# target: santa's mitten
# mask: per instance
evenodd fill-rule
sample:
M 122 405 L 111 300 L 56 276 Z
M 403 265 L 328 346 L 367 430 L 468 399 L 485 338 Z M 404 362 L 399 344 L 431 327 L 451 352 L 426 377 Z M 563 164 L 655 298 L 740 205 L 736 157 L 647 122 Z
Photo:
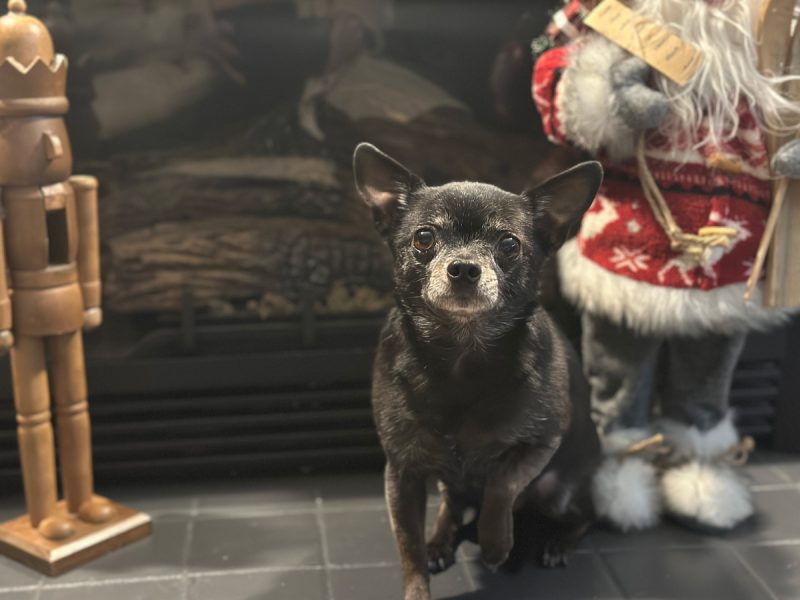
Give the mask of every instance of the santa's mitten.
M 666 117 L 669 106 L 669 101 L 665 95 L 647 86 L 646 82 L 650 69 L 646 63 L 635 56 L 632 56 L 612 66 L 610 73 L 614 97 L 613 102 L 615 111 L 631 129 L 639 131 L 658 127 Z
M 647 63 L 635 56 L 629 56 L 611 66 L 610 73 L 611 83 L 614 88 L 622 88 L 638 84 L 645 84 L 650 74 L 650 68 Z
M 800 140 L 793 140 L 783 145 L 774 155 L 771 163 L 773 172 L 780 177 L 786 177 L 796 179 L 800 179 Z
M 739 438 L 729 414 L 710 430 L 702 431 L 694 426 L 667 419 L 659 426 L 673 452 L 661 477 L 661 493 L 665 514 L 687 527 L 708 533 L 723 533 L 732 529 L 754 513 L 750 491 L 746 481 L 736 470 L 730 459 L 740 446 Z
M 649 454 L 645 452 L 634 452 L 630 450 L 650 438 L 651 433 L 644 429 L 627 429 L 608 434 L 603 439 L 604 458 L 594 477 L 592 492 L 595 509 L 598 516 L 623 531 L 645 529 L 658 523 L 660 517 L 661 505 L 658 476 Z

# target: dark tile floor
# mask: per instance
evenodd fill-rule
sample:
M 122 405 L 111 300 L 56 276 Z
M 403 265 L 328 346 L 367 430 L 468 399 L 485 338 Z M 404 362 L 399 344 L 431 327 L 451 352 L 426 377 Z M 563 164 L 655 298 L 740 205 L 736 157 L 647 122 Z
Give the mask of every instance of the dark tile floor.
M 56 579 L 42 577 L 0 556 L 0 600 L 388 600 L 400 598 L 400 571 L 384 508 L 379 473 L 344 475 L 326 475 L 224 483 L 158 486 L 101 490 L 115 499 L 151 513 L 156 524 L 153 536 Z M 515 575 L 489 573 L 479 564 L 476 547 L 466 543 L 459 551 L 459 562 L 445 573 L 432 578 L 434 598 L 457 600 L 598 599 L 631 598 L 710 600 L 800 599 L 800 459 L 758 453 L 748 468 L 759 513 L 753 521 L 727 537 L 704 537 L 667 524 L 647 532 L 624 535 L 599 529 L 588 536 L 566 569 L 544 570 L 528 566 Z M 0 521 L 15 515 L 22 508 L 19 498 L 0 497 Z M 431 497 L 431 514 L 436 499 Z

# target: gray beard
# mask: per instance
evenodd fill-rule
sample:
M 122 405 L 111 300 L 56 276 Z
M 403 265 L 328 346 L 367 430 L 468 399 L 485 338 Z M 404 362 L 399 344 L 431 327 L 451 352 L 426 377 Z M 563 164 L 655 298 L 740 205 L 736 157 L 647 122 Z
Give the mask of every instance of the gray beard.
M 738 106 L 743 99 L 764 128 L 774 130 L 786 130 L 786 119 L 788 115 L 800 116 L 800 107 L 784 98 L 778 91 L 785 78 L 766 77 L 758 71 L 756 44 L 751 31 L 756 13 L 754 0 L 723 0 L 712 6 L 704 0 L 637 0 L 636 6 L 639 11 L 656 21 L 667 24 L 669 29 L 700 50 L 704 57 L 703 63 L 686 86 L 679 86 L 664 76 L 655 74 L 655 86 L 671 100 L 671 112 L 659 131 L 676 143 L 680 140 L 690 140 L 698 146 L 708 142 L 717 143 L 734 138 L 739 127 Z M 698 130 L 702 124 L 710 129 L 703 139 L 698 139 Z

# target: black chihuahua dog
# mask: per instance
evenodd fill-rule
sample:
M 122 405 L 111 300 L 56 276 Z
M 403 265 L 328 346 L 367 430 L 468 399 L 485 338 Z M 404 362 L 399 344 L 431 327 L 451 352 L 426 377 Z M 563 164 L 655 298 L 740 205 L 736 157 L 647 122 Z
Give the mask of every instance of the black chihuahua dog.
M 377 226 L 393 253 L 397 307 L 392 310 L 382 331 L 374 367 L 372 400 L 376 425 L 386 457 L 385 491 L 391 523 L 402 560 L 405 600 L 429 600 L 429 574 L 453 565 L 456 546 L 476 526 L 483 562 L 493 570 L 506 561 L 514 545 L 528 547 L 547 567 L 565 564 L 565 554 L 592 524 L 591 479 L 600 456 L 598 439 L 590 417 L 588 387 L 575 356 L 537 301 L 538 276 L 544 261 L 555 253 L 593 200 L 603 176 L 598 162 L 586 162 L 564 172 L 519 196 L 486 184 L 462 182 L 432 187 L 374 146 L 360 143 L 353 156 L 357 190 L 372 209 Z M 437 478 L 442 501 L 430 541 L 424 541 L 427 478 Z M 464 513 L 469 507 L 478 513 L 474 523 L 464 525 Z M 521 522 L 534 526 L 520 532 Z

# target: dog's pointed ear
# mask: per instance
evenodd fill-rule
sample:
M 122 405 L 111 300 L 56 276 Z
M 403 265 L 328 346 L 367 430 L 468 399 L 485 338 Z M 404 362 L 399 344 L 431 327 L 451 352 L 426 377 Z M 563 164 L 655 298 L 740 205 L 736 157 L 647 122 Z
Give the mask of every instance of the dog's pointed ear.
M 567 240 L 570 234 L 576 231 L 583 215 L 594 199 L 603 180 L 603 170 L 599 162 L 589 161 L 577 165 L 550 178 L 524 194 L 533 204 L 535 215 L 535 227 L 546 247 L 547 253 L 553 253 Z
M 424 181 L 401 164 L 369 143 L 361 143 L 354 150 L 353 165 L 356 188 L 363 199 L 372 209 L 378 229 L 383 233 L 387 230 L 398 208 L 405 205 L 410 195 L 416 190 L 424 186 Z

